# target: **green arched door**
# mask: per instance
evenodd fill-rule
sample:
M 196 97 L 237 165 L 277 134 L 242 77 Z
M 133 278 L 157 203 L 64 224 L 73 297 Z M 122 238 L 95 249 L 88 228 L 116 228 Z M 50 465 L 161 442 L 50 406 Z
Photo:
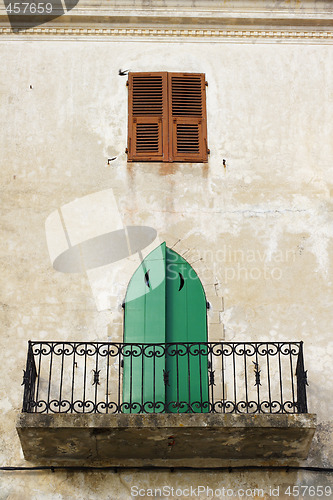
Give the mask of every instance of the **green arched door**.
M 208 368 L 206 347 L 197 343 L 207 343 L 206 299 L 201 282 L 194 270 L 186 260 L 163 243 L 145 258 L 130 280 L 125 299 L 124 342 L 138 344 L 139 346 L 129 346 L 124 349 L 123 411 L 134 413 L 142 411 L 151 412 L 165 411 L 170 412 L 208 412 Z M 166 348 L 155 344 L 167 344 Z

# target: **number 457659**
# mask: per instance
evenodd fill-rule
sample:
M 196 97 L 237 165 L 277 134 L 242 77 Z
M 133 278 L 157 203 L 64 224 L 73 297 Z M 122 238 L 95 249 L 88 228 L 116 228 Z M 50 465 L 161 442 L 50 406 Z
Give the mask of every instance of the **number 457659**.
M 292 487 L 290 485 L 285 491 L 285 495 L 293 497 L 300 497 L 298 496 L 304 497 L 305 495 L 318 498 L 323 496 L 327 497 L 331 496 L 332 492 L 332 488 L 329 486 L 315 486 L 311 485 L 311 486 L 302 485 L 298 486 L 296 485 Z
M 10 3 L 6 8 L 7 13 L 14 14 L 43 14 L 45 13 L 50 14 L 52 11 L 52 5 L 50 2 L 46 3 L 36 3 L 24 2 L 20 3 L 16 2 L 14 3 Z

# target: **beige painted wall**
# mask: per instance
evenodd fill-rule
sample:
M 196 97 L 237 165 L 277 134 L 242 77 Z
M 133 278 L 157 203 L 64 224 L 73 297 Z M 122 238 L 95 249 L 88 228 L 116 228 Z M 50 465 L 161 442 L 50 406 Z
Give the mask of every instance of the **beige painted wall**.
M 332 466 L 332 346 L 331 333 L 332 303 L 332 244 L 333 140 L 332 50 L 331 45 L 231 43 L 177 43 L 121 41 L 47 41 L 1 41 L 0 91 L 1 251 L 1 290 L 0 465 L 25 465 L 14 424 L 22 402 L 21 377 L 25 362 L 27 340 L 122 340 L 120 305 L 126 288 L 127 276 L 113 284 L 108 299 L 109 307 L 98 312 L 90 281 L 85 274 L 63 274 L 52 269 L 45 236 L 45 221 L 50 213 L 80 197 L 112 188 L 123 223 L 148 225 L 156 228 L 160 239 L 180 250 L 191 249 L 191 259 L 203 280 L 208 298 L 214 302 L 210 320 L 210 339 L 279 341 L 304 340 L 309 383 L 308 394 L 309 411 L 318 415 L 318 429 L 307 465 Z M 127 79 L 118 76 L 118 68 L 136 71 L 174 71 L 205 72 L 207 81 L 208 135 L 211 153 L 208 165 L 127 163 L 125 153 L 127 134 Z M 229 485 L 234 488 L 302 484 L 328 484 L 326 475 L 274 473 L 239 473 L 141 472 L 125 471 L 115 473 L 0 473 L 0 499 L 130 498 L 129 487 L 140 483 L 144 488 L 166 485 L 182 487 L 203 484 L 215 488 Z M 107 167 L 107 157 L 119 157 Z

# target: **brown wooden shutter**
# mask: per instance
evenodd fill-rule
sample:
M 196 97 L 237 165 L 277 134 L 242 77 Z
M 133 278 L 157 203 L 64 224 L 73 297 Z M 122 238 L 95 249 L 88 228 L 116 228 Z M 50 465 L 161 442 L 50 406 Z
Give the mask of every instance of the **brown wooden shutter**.
M 169 153 L 170 161 L 189 162 L 207 162 L 208 156 L 206 114 L 205 85 L 205 74 L 175 73 L 168 73 L 168 91 L 169 113 L 169 139 L 171 143 L 169 149 Z
M 168 120 L 167 97 L 167 72 L 160 72 L 158 73 L 129 73 L 129 78 L 128 83 L 129 87 L 128 156 L 128 161 L 169 161 L 168 152 Z

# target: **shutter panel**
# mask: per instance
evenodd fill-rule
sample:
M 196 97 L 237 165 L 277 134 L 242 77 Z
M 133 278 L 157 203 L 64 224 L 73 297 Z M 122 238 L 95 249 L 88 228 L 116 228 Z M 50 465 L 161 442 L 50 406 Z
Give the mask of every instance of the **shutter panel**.
M 126 293 L 124 315 L 124 342 L 138 344 L 166 343 L 166 323 L 165 319 L 166 303 L 166 245 L 164 243 L 152 251 L 142 262 L 131 278 Z M 133 404 L 132 409 L 123 404 L 122 411 L 126 413 L 134 413 L 145 412 L 149 413 L 158 412 L 164 407 L 165 399 L 165 388 L 163 374 L 165 367 L 165 357 L 161 348 L 156 348 L 156 354 L 160 352 L 160 356 L 150 356 L 147 349 L 143 355 L 139 347 L 132 347 L 133 355 L 130 354 L 131 348 L 125 347 L 123 353 L 123 402 Z M 151 403 L 157 403 L 156 408 L 152 407 Z
M 206 299 L 204 290 L 200 280 L 195 271 L 185 259 L 167 246 L 166 251 L 166 338 L 168 343 L 177 343 L 180 356 L 166 355 L 166 369 L 169 374 L 169 383 L 166 387 L 166 400 L 169 412 L 176 413 L 188 412 L 190 403 L 193 412 L 204 413 L 208 411 L 209 392 L 208 387 L 208 361 L 207 348 L 202 344 L 189 349 L 191 353 L 196 352 L 195 356 L 185 354 L 186 348 L 182 343 L 207 343 L 207 332 Z M 176 400 L 184 403 L 179 407 L 173 404 Z
M 171 142 L 172 161 L 187 162 L 206 162 L 208 158 L 205 91 L 205 74 L 168 73 L 169 120 L 169 131 Z
M 128 137 L 128 161 L 168 161 L 168 126 L 167 103 L 167 73 L 162 72 L 158 73 L 129 73 L 129 108 Z

